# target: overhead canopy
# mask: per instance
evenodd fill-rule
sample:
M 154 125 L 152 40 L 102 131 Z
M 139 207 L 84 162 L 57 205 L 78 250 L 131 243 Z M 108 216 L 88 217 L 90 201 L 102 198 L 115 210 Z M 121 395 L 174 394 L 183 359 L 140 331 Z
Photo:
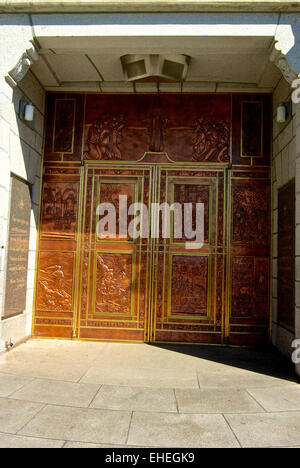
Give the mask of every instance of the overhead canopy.
M 120 57 L 127 54 L 185 54 L 191 57 L 187 75 L 183 87 L 179 84 L 160 84 L 161 90 L 208 91 L 229 91 L 233 89 L 268 92 L 274 89 L 281 76 L 280 71 L 270 60 L 277 26 L 277 15 L 262 15 L 260 25 L 256 17 L 244 19 L 242 15 L 237 18 L 230 16 L 208 15 L 204 18 L 200 15 L 150 15 L 52 15 L 32 15 L 35 38 L 40 48 L 40 59 L 32 65 L 32 71 L 47 90 L 100 90 L 107 91 L 122 90 L 126 91 L 138 90 L 155 91 L 158 86 L 154 83 L 138 83 L 134 85 L 125 81 Z

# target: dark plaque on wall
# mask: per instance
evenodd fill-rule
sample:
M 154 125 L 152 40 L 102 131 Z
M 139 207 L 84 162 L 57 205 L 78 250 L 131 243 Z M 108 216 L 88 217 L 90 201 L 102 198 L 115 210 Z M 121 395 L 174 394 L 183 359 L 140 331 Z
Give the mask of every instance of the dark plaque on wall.
M 24 312 L 26 305 L 27 274 L 30 226 L 31 198 L 30 187 L 27 183 L 13 176 L 11 178 L 11 202 L 10 211 L 9 234 L 8 244 L 7 267 L 5 305 L 4 318 Z

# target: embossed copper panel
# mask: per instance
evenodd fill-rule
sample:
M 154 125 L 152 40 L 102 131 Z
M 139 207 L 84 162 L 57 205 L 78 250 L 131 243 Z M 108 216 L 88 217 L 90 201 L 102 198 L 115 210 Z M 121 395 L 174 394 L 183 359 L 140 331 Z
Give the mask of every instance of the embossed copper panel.
M 221 162 L 230 162 L 230 129 L 231 101 L 229 95 L 159 95 L 119 95 L 117 99 L 113 95 L 86 96 L 85 130 L 84 137 L 84 160 L 120 160 L 137 161 L 147 152 L 166 152 L 173 161 Z
M 204 183 L 204 185 L 191 183 L 191 179 L 188 183 L 184 184 L 178 183 L 173 183 L 173 190 L 174 194 L 171 200 L 175 203 L 179 203 L 182 207 L 183 212 L 184 210 L 184 204 L 191 204 L 191 210 L 192 230 L 195 231 L 196 229 L 196 203 L 204 203 L 204 243 L 210 243 L 211 227 L 210 211 L 212 208 L 212 200 L 211 187 L 210 183 Z M 182 237 L 173 239 L 176 242 L 183 242 L 188 241 L 183 229 Z
M 115 238 L 116 240 L 129 239 L 127 229 L 122 229 L 122 225 L 120 225 L 120 219 L 122 219 L 122 211 L 127 213 L 131 204 L 134 203 L 136 195 L 135 191 L 137 186 L 135 180 L 122 183 L 122 181 L 116 182 L 110 180 L 109 182 L 104 179 L 98 184 L 98 203 L 105 204 L 112 204 L 115 210 L 115 223 L 111 233 L 109 232 L 110 226 L 105 224 L 103 227 L 104 232 L 99 232 L 97 236 L 104 239 Z M 127 226 L 133 221 L 133 215 L 127 214 Z M 120 196 L 124 197 L 123 206 L 120 207 Z
M 167 202 L 171 204 L 175 201 L 183 207 L 183 203 L 188 201 L 194 204 L 201 201 L 204 205 L 205 232 L 203 245 L 196 244 L 186 245 L 187 239 L 162 238 L 162 223 L 160 223 L 160 236 L 153 244 L 153 275 L 154 279 L 152 290 L 152 340 L 162 342 L 217 343 L 224 343 L 225 284 L 224 237 L 225 229 L 226 193 L 224 197 L 226 174 L 224 170 L 199 168 L 190 166 L 186 168 L 169 167 L 156 168 L 156 175 L 158 179 L 156 199 L 161 203 Z
M 232 289 L 232 299 L 231 318 L 247 318 L 253 319 L 257 318 L 259 319 L 264 318 L 268 319 L 268 307 L 269 301 L 268 297 L 269 287 L 269 258 L 251 257 L 232 257 L 232 276 L 233 280 Z
M 44 161 L 55 161 L 59 162 L 66 161 L 80 161 L 82 154 L 82 136 L 84 112 L 84 95 L 61 93 L 60 94 L 48 93 L 46 102 L 47 122 L 45 133 L 45 138 Z
M 265 170 L 255 171 L 250 168 L 232 171 L 231 222 L 230 298 L 230 315 L 228 319 L 228 325 L 227 332 L 230 344 L 243 344 L 247 345 L 260 343 L 266 341 L 269 323 L 270 269 L 270 191 L 269 172 Z
M 126 314 L 131 315 L 132 283 L 132 255 L 124 253 L 103 253 L 97 252 L 95 256 L 96 265 L 95 286 L 95 296 L 94 313 L 109 316 Z
M 147 324 L 149 313 L 150 287 L 149 281 L 151 250 L 149 238 L 133 239 L 127 235 L 121 237 L 119 228 L 120 214 L 119 196 L 127 196 L 127 207 L 134 202 L 149 204 L 149 192 L 152 182 L 152 176 L 150 168 L 105 166 L 98 164 L 87 164 L 85 171 L 84 187 L 84 197 L 85 215 L 81 229 L 83 234 L 80 260 L 81 280 L 80 301 L 78 321 L 79 333 L 79 338 L 109 339 L 117 339 L 139 341 L 148 340 Z M 96 225 L 103 219 L 102 215 L 97 216 L 99 202 L 112 203 L 116 210 L 117 229 L 115 238 L 110 231 L 108 236 L 99 236 Z M 127 216 L 127 226 L 132 220 L 132 216 Z
M 77 244 L 79 234 L 77 227 L 79 213 L 78 202 L 80 194 L 80 168 L 68 163 L 62 163 L 59 168 L 45 162 L 42 192 L 42 200 L 39 229 L 39 248 L 36 277 L 36 287 L 35 310 L 33 332 L 35 336 L 44 336 L 70 338 L 76 334 L 75 328 L 78 286 Z
M 246 94 L 244 95 L 232 95 L 232 160 L 233 164 L 249 166 L 253 165 L 257 166 L 261 165 L 270 166 L 271 144 L 271 102 L 270 95 L 254 95 Z
M 91 163 L 86 167 L 84 204 L 86 204 L 81 254 L 82 287 L 80 297 L 79 337 L 84 338 L 165 341 L 180 341 L 218 343 L 223 342 L 224 303 L 225 297 L 224 283 L 225 265 L 223 253 L 224 225 L 224 186 L 225 170 L 201 170 L 196 168 L 181 168 L 146 166 L 124 168 Z M 189 250 L 185 249 L 185 239 L 162 238 L 162 215 L 157 219 L 149 222 L 149 226 L 159 224 L 159 239 L 149 237 L 133 240 L 129 238 L 99 238 L 96 232 L 97 218 L 96 214 L 98 200 L 109 200 L 113 194 L 118 195 L 131 194 L 131 201 L 142 202 L 149 206 L 150 201 L 183 203 L 188 199 L 192 202 L 200 201 L 205 204 L 206 221 L 209 225 L 203 247 Z M 112 185 L 114 190 L 110 192 Z
M 34 326 L 34 335 L 87 339 L 251 345 L 266 339 L 269 322 L 270 193 L 270 96 L 244 94 L 142 94 L 128 95 L 48 93 L 41 217 L 39 232 L 39 257 Z M 171 238 L 163 236 L 163 219 L 153 212 L 148 221 L 159 227 L 159 237 L 133 240 L 120 229 L 119 195 L 127 196 L 127 209 L 133 200 L 142 203 L 191 203 L 194 210 L 196 202 L 204 202 L 204 244 L 192 249 L 185 246 L 187 235 L 175 236 L 174 218 L 171 214 Z M 115 205 L 117 225 L 116 238 L 110 233 L 101 237 L 97 236 L 97 224 L 101 217 L 96 211 L 100 201 Z M 132 221 L 132 215 L 127 215 L 128 224 Z M 49 297 L 44 293 L 47 287 L 50 292 Z M 193 214 L 192 229 L 196 227 Z
M 53 153 L 73 153 L 74 136 L 75 128 L 75 121 L 76 99 L 56 99 L 55 104 L 54 124 L 53 147 Z
M 245 182 L 237 183 L 233 184 L 232 195 L 233 203 L 232 207 L 233 211 L 232 227 L 232 244 L 237 245 L 264 247 L 269 245 L 270 231 L 270 190 L 269 185 L 256 183 L 254 181 L 250 183 Z
M 45 145 L 45 161 L 68 161 L 91 160 L 114 161 L 138 161 L 147 152 L 165 152 L 173 162 L 225 163 L 231 162 L 241 165 L 270 165 L 271 101 L 269 95 L 191 94 L 140 94 L 132 95 L 86 94 L 50 93 L 47 98 L 47 123 Z
M 208 303 L 209 267 L 209 256 L 176 255 L 172 255 L 170 292 L 171 302 L 170 317 L 174 317 L 183 318 L 187 315 L 201 315 L 206 317 L 208 312 Z
M 241 146 L 242 157 L 255 157 L 255 158 L 263 156 L 263 120 L 264 116 L 263 111 L 263 101 L 254 102 L 244 101 L 243 100 L 241 114 L 242 112 L 242 126 L 241 130 L 242 148 Z
M 77 208 L 78 198 L 79 182 L 63 181 L 61 182 L 56 180 L 54 181 L 44 182 L 43 188 L 42 207 L 41 232 L 42 237 L 65 238 L 75 238 L 75 232 L 77 216 Z
M 56 252 L 54 256 L 52 251 L 42 251 L 39 253 L 38 272 L 38 295 L 37 306 L 39 310 L 56 311 L 61 311 L 70 312 L 72 308 L 73 271 L 74 269 L 74 254 L 71 252 Z

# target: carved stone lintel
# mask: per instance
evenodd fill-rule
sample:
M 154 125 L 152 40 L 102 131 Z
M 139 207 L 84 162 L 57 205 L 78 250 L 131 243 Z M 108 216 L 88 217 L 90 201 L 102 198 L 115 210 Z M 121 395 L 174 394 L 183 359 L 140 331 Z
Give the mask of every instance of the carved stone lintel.
M 274 62 L 274 63 L 279 69 L 288 83 L 292 84 L 294 80 L 296 80 L 299 76 L 299 74 L 293 70 L 286 56 L 279 47 L 279 43 L 275 43 L 274 47 L 270 56 L 270 61 Z
M 22 80 L 28 71 L 30 67 L 33 63 L 39 59 L 39 55 L 37 50 L 34 44 L 30 41 L 30 45 L 23 54 L 17 63 L 8 73 L 5 78 L 8 84 L 12 87 L 16 87 L 18 82 Z

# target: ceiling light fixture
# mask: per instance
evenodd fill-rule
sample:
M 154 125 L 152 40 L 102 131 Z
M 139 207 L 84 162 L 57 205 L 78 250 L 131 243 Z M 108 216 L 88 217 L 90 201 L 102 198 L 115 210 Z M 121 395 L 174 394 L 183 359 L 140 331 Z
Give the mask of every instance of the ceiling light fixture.
M 190 57 L 186 55 L 157 55 L 153 54 L 135 55 L 128 54 L 121 57 L 121 61 L 126 81 L 145 82 L 181 82 L 186 79 L 188 68 L 190 61 Z

